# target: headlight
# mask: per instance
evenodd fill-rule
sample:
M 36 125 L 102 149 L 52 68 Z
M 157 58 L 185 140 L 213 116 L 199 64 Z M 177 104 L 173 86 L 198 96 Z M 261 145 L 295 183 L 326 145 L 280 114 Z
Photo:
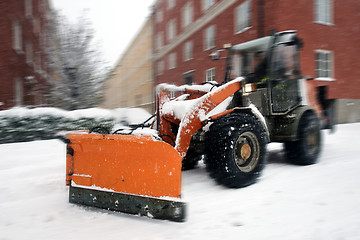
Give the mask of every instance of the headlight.
M 255 92 L 257 89 L 257 87 L 255 83 L 247 83 L 249 84 L 245 84 L 244 89 L 244 93 L 248 93 Z

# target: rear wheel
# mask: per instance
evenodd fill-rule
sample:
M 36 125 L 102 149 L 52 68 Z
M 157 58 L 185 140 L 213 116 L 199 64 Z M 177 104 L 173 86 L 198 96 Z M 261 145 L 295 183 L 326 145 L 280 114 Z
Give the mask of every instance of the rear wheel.
M 237 188 L 248 186 L 256 181 L 265 164 L 267 139 L 265 130 L 262 125 L 253 115 L 242 113 L 234 113 L 223 117 L 219 119 L 210 126 L 210 130 L 207 135 L 206 142 L 206 167 L 212 177 L 219 183 L 228 187 Z
M 288 159 L 291 163 L 299 165 L 308 165 L 316 163 L 318 159 L 321 149 L 321 140 L 320 123 L 317 117 L 314 112 L 307 112 L 301 117 L 298 129 L 298 140 L 293 142 L 285 142 L 285 151 Z

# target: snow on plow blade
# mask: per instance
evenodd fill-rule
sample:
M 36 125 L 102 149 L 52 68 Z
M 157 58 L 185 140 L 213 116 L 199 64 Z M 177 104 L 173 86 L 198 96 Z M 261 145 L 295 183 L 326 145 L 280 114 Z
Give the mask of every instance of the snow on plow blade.
M 71 134 L 66 137 L 67 141 L 66 182 L 70 186 L 69 197 L 70 202 L 116 211 L 147 216 L 155 218 L 176 221 L 185 221 L 185 203 L 181 201 L 181 157 L 175 149 L 166 143 L 155 140 L 150 136 L 122 135 L 80 134 Z

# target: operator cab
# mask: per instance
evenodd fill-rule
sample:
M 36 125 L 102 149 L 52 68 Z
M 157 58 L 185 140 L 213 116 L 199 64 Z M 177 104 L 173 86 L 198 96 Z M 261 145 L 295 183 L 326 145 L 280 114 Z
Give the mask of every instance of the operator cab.
M 299 87 L 299 79 L 302 78 L 300 70 L 299 55 L 299 51 L 302 45 L 300 39 L 296 37 L 296 32 L 289 32 L 282 32 L 274 36 L 274 42 L 269 50 L 270 56 L 269 62 L 270 67 L 268 70 L 269 81 L 268 86 L 270 93 L 272 105 L 272 114 L 280 114 L 289 112 L 301 103 L 301 97 Z
M 273 34 L 274 35 L 261 38 L 235 45 L 228 49 L 229 53 L 227 58 L 226 71 L 224 82 L 226 82 L 237 77 L 242 76 L 246 77 L 246 83 L 250 83 L 256 85 L 256 89 L 262 90 L 269 100 L 266 115 L 281 115 L 286 114 L 299 105 L 301 101 L 299 86 L 299 80 L 301 76 L 299 60 L 299 50 L 301 47 L 301 41 L 297 36 L 296 31 L 286 31 Z M 215 53 L 213 56 L 217 56 Z

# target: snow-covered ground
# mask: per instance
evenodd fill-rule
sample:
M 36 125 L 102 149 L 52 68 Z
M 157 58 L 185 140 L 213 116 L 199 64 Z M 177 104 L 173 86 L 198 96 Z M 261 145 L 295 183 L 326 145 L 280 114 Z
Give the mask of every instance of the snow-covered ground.
M 318 164 L 304 167 L 291 165 L 284 162 L 284 155 L 279 144 L 270 144 L 268 163 L 258 183 L 242 189 L 227 189 L 216 184 L 208 175 L 202 163 L 198 168 L 183 173 L 183 198 L 188 204 L 188 220 L 183 223 L 156 220 L 75 205 L 68 203 L 68 189 L 65 185 L 65 145 L 57 140 L 0 145 L 0 239 L 103 239 L 245 239 L 304 239 L 325 240 L 360 239 L 360 149 L 359 145 L 360 123 L 337 125 L 337 132 L 333 135 L 323 132 L 324 141 L 322 154 Z

